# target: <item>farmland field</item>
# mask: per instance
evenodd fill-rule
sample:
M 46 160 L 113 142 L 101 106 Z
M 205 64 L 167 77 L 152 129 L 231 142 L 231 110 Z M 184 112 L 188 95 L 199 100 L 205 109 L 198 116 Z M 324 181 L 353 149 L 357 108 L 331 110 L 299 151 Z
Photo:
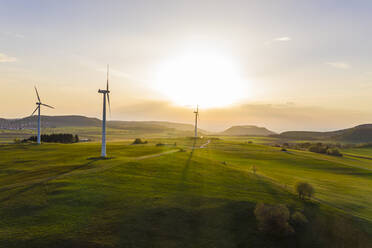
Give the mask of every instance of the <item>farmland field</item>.
M 151 138 L 146 145 L 131 145 L 131 141 L 109 142 L 107 148 L 109 159 L 101 159 L 97 157 L 100 153 L 100 143 L 54 144 L 5 144 L 0 146 L 0 247 L 299 247 L 370 247 L 372 232 L 372 171 L 372 160 L 350 157 L 335 157 L 302 151 L 291 150 L 284 152 L 277 148 L 240 140 L 207 138 L 198 140 L 195 145 L 196 149 L 192 149 L 194 141 L 189 138 Z M 302 210 L 310 222 L 304 227 L 296 229 L 296 234 L 283 238 L 275 238 L 259 232 L 253 210 L 258 202 L 287 205 L 291 211 Z M 314 200 L 301 201 L 294 192 L 293 186 L 297 181 L 306 181 L 312 184 L 316 192 Z M 256 173 L 251 172 L 254 165 L 257 169 Z

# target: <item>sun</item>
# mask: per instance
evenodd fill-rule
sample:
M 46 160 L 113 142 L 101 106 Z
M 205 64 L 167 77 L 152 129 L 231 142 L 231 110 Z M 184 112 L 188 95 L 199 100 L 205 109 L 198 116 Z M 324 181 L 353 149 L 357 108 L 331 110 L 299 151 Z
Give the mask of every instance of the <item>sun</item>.
M 156 90 L 176 105 L 187 106 L 194 106 L 198 104 L 203 108 L 225 107 L 234 103 L 247 96 L 247 83 L 242 80 L 235 64 L 232 59 L 215 52 L 207 51 L 188 51 L 188 52 L 167 60 L 160 64 L 157 69 L 154 86 Z

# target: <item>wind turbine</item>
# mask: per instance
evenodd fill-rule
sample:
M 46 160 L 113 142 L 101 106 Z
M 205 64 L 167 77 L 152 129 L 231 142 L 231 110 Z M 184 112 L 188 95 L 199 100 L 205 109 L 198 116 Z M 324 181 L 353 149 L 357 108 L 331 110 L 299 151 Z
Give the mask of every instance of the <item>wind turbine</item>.
M 41 106 L 45 106 L 53 109 L 55 108 L 51 106 L 46 104 L 42 103 L 39 96 L 36 86 L 34 87 L 35 89 L 38 100 L 38 102 L 36 102 L 37 107 L 36 108 L 32 113 L 31 115 L 32 117 L 37 110 L 38 112 L 38 128 L 37 143 L 40 144 L 41 142 L 41 121 L 40 110 Z
M 111 114 L 110 100 L 109 95 L 110 91 L 109 90 L 109 65 L 107 65 L 107 79 L 106 90 L 103 90 L 99 89 L 98 92 L 103 94 L 103 109 L 102 128 L 102 136 L 101 153 L 101 157 L 106 157 L 106 95 L 109 106 L 109 110 Z
M 197 135 L 197 128 L 199 117 L 198 104 L 197 107 L 196 111 L 194 111 L 195 117 L 195 140 L 198 136 Z

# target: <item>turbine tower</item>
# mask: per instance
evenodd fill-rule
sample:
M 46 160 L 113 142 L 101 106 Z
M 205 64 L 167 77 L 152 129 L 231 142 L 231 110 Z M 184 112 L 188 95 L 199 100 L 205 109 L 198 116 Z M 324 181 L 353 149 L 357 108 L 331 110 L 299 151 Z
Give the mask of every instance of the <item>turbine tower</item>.
M 36 108 L 32 113 L 31 115 L 32 117 L 37 110 L 38 112 L 38 126 L 37 143 L 40 144 L 41 144 L 41 121 L 40 110 L 41 106 L 45 106 L 53 109 L 55 108 L 51 106 L 46 104 L 42 103 L 39 96 L 36 86 L 35 85 L 35 89 L 38 100 L 38 102 L 36 102 L 37 107 Z
M 102 128 L 102 136 L 101 153 L 101 157 L 106 157 L 106 95 L 107 97 L 107 101 L 109 105 L 109 109 L 111 114 L 110 100 L 109 95 L 110 91 L 109 90 L 109 65 L 107 65 L 107 79 L 106 90 L 103 90 L 99 89 L 98 92 L 103 94 L 103 109 Z
M 197 131 L 198 129 L 197 128 L 199 117 L 198 104 L 197 107 L 196 111 L 194 111 L 195 117 L 195 140 L 198 136 L 197 135 Z

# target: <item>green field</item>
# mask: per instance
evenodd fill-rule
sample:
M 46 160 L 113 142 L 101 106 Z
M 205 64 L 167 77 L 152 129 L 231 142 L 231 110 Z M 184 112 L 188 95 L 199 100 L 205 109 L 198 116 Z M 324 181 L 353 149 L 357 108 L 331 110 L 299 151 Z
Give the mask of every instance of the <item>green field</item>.
M 14 144 L 0 145 L 0 247 L 298 247 L 371 247 L 372 225 L 372 160 L 347 156 L 334 157 L 301 151 L 283 152 L 278 148 L 253 143 L 249 144 L 244 140 L 213 139 L 205 148 L 192 150 L 193 140 L 189 138 L 152 138 L 147 145 L 130 145 L 130 141 L 110 142 L 107 149 L 110 159 L 99 159 L 100 147 L 99 143 L 55 144 Z M 285 238 L 274 238 L 259 232 L 253 210 L 257 202 L 286 204 L 292 210 L 302 210 L 310 221 L 305 227 L 296 228 L 296 234 Z M 316 190 L 316 198 L 311 201 L 300 201 L 293 191 L 293 184 L 299 180 L 310 182 Z M 200 147 L 208 139 L 199 139 L 194 147 Z M 257 174 L 252 173 L 253 164 L 257 169 Z M 155 146 L 160 142 L 167 145 Z

